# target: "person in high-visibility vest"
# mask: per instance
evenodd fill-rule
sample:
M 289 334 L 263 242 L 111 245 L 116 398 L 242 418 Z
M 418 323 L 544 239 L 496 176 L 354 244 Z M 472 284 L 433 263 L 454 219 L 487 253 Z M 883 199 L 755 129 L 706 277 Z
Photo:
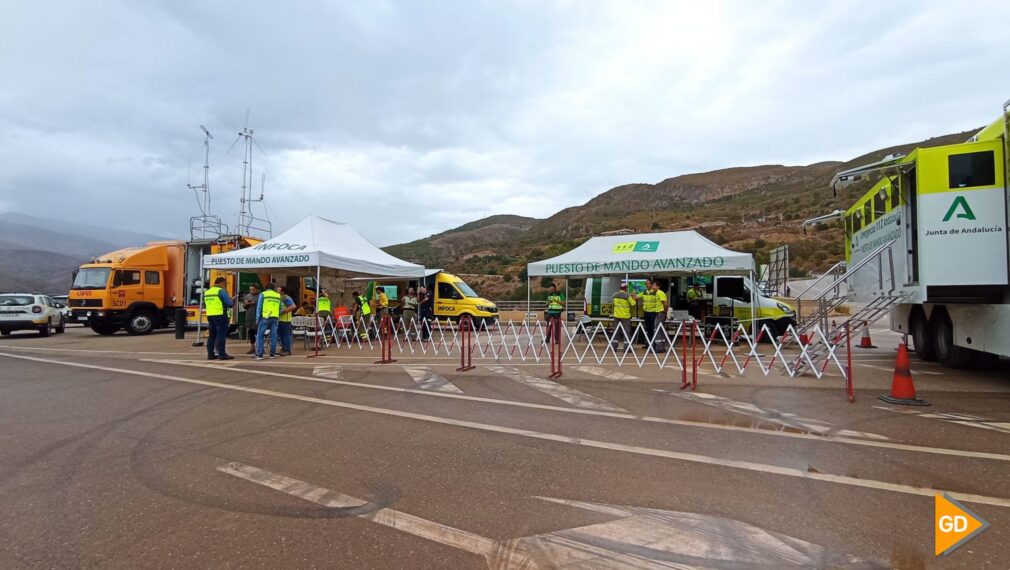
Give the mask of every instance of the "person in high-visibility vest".
M 293 339 L 293 327 L 292 323 L 293 313 L 298 309 L 292 298 L 287 293 L 284 287 L 279 287 L 279 293 L 281 296 L 282 304 L 278 321 L 278 338 L 281 344 L 281 349 L 280 356 L 287 356 L 291 355 Z
M 689 314 L 696 319 L 701 319 L 702 315 L 702 304 L 704 301 L 704 294 L 699 283 L 696 280 L 692 288 L 688 290 L 686 297 L 687 298 Z
M 282 302 L 281 295 L 277 292 L 274 283 L 270 282 L 265 287 L 258 300 L 256 312 L 260 317 L 257 332 L 256 354 L 254 358 L 261 361 L 264 357 L 265 332 L 270 331 L 270 358 L 275 358 L 278 336 L 278 326 Z
M 621 283 L 619 290 L 612 296 L 614 325 L 611 344 L 617 350 L 619 343 L 624 343 L 622 347 L 630 346 L 632 333 L 630 328 L 631 310 L 634 299 L 628 293 L 628 288 L 627 283 Z
M 644 311 L 644 325 L 646 334 L 646 338 L 642 340 L 644 346 L 648 346 L 655 334 L 655 329 L 658 301 L 654 288 L 653 280 L 648 279 L 645 285 L 645 289 L 642 294 L 643 304 L 642 310 Z
M 552 283 L 547 298 L 547 318 L 549 323 L 553 322 L 555 339 L 560 341 L 561 314 L 564 309 L 565 299 L 564 294 L 559 292 L 556 284 Z
M 317 315 L 325 322 L 330 317 L 332 309 L 331 301 L 328 295 L 328 290 L 321 290 L 317 298 L 316 311 Z
M 355 304 L 355 320 L 360 322 L 359 336 L 363 339 L 367 339 L 369 335 L 369 328 L 372 310 L 370 305 L 366 297 L 362 295 L 357 291 L 352 292 Z
M 653 318 L 654 328 L 658 330 L 664 330 L 665 324 L 668 308 L 668 298 L 665 292 L 660 288 L 660 284 L 653 279 L 652 285 L 652 289 L 655 299 L 653 310 L 654 314 Z M 663 336 L 659 335 L 656 340 L 657 346 L 656 350 L 665 350 L 665 340 Z
M 208 323 L 207 360 L 228 360 L 234 358 L 226 353 L 226 343 L 228 335 L 229 319 L 227 315 L 227 309 L 233 308 L 233 301 L 224 288 L 227 283 L 226 277 L 218 277 L 215 281 L 214 286 L 206 289 L 203 293 L 203 303 Z

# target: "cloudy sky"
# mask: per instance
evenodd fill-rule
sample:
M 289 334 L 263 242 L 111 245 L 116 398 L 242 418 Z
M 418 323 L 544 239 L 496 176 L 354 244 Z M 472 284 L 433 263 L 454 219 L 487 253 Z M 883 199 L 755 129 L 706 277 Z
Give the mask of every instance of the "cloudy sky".
M 798 164 L 852 157 L 875 148 L 980 126 L 994 119 L 1010 93 L 1009 2 L 809 2 L 656 2 L 614 1 L 194 2 L 172 1 L 23 2 L 11 0 L 0 9 L 0 208 L 182 237 L 198 207 L 186 182 L 200 183 L 202 123 L 215 134 L 211 154 L 212 210 L 233 225 L 238 211 L 242 149 L 227 152 L 247 116 L 264 153 L 254 155 L 255 181 L 266 175 L 266 206 L 275 228 L 284 229 L 310 212 L 351 223 L 376 244 L 385 245 L 424 237 L 486 215 L 508 213 L 545 217 L 622 183 L 658 181 L 675 175 L 739 165 Z

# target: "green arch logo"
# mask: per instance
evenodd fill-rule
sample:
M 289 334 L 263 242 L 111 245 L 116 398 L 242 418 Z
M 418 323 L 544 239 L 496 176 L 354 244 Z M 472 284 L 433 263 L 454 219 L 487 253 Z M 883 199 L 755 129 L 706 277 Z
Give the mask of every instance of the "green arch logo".
M 964 196 L 957 196 L 951 204 L 943 219 L 944 222 L 950 221 L 953 216 L 959 219 L 975 220 L 977 219 Z

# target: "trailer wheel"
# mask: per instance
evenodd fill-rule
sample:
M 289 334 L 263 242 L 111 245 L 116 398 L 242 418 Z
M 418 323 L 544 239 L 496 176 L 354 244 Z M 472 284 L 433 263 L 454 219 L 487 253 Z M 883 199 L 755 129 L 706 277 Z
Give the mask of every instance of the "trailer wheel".
M 954 343 L 952 323 L 946 309 L 937 306 L 934 310 L 930 323 L 934 333 L 934 343 L 938 360 L 945 366 L 951 368 L 968 368 L 973 365 L 975 355 L 973 350 L 957 346 Z
M 126 324 L 126 329 L 129 335 L 144 335 L 149 334 L 155 329 L 155 322 L 154 317 L 149 311 L 143 310 L 138 310 L 131 314 Z
M 915 307 L 911 312 L 909 328 L 912 334 L 915 351 L 919 358 L 925 361 L 933 361 L 937 360 L 934 339 L 934 334 L 930 322 L 926 319 L 925 314 L 921 307 Z

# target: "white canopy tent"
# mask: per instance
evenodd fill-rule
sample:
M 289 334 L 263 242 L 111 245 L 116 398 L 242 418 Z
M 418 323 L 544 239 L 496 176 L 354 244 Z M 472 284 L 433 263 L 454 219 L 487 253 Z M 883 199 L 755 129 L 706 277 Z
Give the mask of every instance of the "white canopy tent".
M 424 277 L 425 267 L 392 256 L 369 242 L 348 224 L 311 215 L 281 234 L 253 247 L 208 256 L 203 259 L 203 268 L 236 271 L 296 268 L 332 269 L 340 272 L 342 276 Z
M 693 230 L 685 231 L 620 235 L 593 237 L 574 249 L 553 258 L 529 263 L 527 267 L 528 280 L 534 277 L 562 277 L 566 279 L 571 277 L 620 275 L 626 278 L 632 275 L 748 275 L 753 283 L 755 265 L 753 255 L 723 248 Z M 754 287 L 752 287 L 751 322 L 754 323 Z M 528 313 L 530 301 L 530 285 L 528 281 Z
M 306 270 L 315 269 L 316 287 L 319 288 L 323 269 L 342 277 L 376 276 L 422 278 L 427 274 L 423 266 L 405 261 L 388 254 L 362 237 L 352 226 L 313 215 L 309 215 L 296 225 L 279 235 L 252 247 L 207 256 L 202 259 L 202 268 L 234 271 L 279 270 L 283 272 L 299 269 Z M 198 321 L 198 344 L 200 318 Z

